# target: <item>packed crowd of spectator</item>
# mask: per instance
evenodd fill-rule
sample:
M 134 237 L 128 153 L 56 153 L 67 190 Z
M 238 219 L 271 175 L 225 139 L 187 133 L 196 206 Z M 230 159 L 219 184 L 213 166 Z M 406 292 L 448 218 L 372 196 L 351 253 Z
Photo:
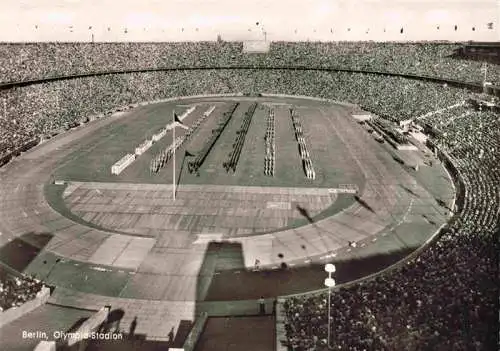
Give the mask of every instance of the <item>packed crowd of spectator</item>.
M 418 121 L 421 123 L 426 123 L 432 126 L 438 131 L 445 130 L 447 126 L 455 120 L 458 119 L 469 116 L 472 112 L 471 106 L 464 101 L 462 104 L 456 104 L 449 107 L 448 109 L 440 111 L 435 111 L 428 115 L 424 116 Z
M 5 311 L 11 308 L 15 308 L 22 305 L 24 303 L 33 299 L 41 289 L 43 287 L 43 283 L 39 280 L 28 277 L 19 277 L 3 273 L 0 278 L 0 312 Z
M 472 60 L 460 60 L 453 58 L 453 54 L 460 48 L 461 44 L 431 43 L 322 42 L 274 42 L 270 44 L 270 51 L 264 55 L 249 55 L 242 52 L 243 42 L 192 42 L 188 43 L 46 43 L 0 44 L 0 56 L 2 60 L 0 67 L 0 82 L 9 82 L 42 79 L 50 77 L 86 74 L 97 72 L 184 67 L 206 67 L 249 66 L 270 67 L 297 66 L 382 71 L 397 73 L 439 77 L 469 82 L 482 82 L 484 75 L 481 69 L 483 63 Z M 487 80 L 496 83 L 500 83 L 500 65 L 490 64 L 488 71 Z
M 438 240 L 411 262 L 381 277 L 335 292 L 332 299 L 333 335 L 332 344 L 336 349 L 371 350 L 483 350 L 488 348 L 496 337 L 495 327 L 498 292 L 491 278 L 496 268 L 500 180 L 498 167 L 499 123 L 498 114 L 490 111 L 475 111 L 450 121 L 451 108 L 448 113 L 434 113 L 428 120 L 437 125 L 446 124 L 445 132 L 434 141 L 449 154 L 462 182 L 458 210 L 454 218 L 441 234 Z M 177 96 L 225 93 L 270 93 L 313 96 L 351 102 L 393 121 L 417 118 L 466 101 L 472 95 L 467 90 L 429 82 L 359 73 L 294 70 L 226 69 L 186 70 L 143 72 L 85 77 L 20 86 L 0 91 L 0 138 L 5 153 L 34 138 L 47 138 L 93 116 L 103 116 L 119 106 Z M 128 44 L 127 51 L 118 44 L 95 45 L 87 44 L 69 44 L 81 49 L 78 53 L 66 55 L 63 44 L 39 44 L 43 53 L 49 51 L 43 46 L 52 47 L 53 57 L 19 52 L 0 46 L 8 55 L 8 64 L 0 66 L 5 80 L 19 80 L 100 70 L 131 68 L 135 64 L 143 66 L 221 64 L 244 56 L 229 43 L 215 43 L 209 45 L 223 45 L 221 50 L 204 51 L 203 55 L 195 51 L 208 44 L 199 43 L 191 47 L 177 44 L 183 50 L 170 49 L 162 51 L 157 44 Z M 293 44 L 279 43 L 272 47 L 273 54 L 248 59 L 269 65 L 297 58 L 299 64 L 322 65 L 337 45 L 351 65 L 356 60 L 370 66 L 370 51 L 375 58 L 391 56 L 397 63 L 375 63 L 387 70 L 404 70 L 431 74 L 438 71 L 443 77 L 450 73 L 455 79 L 477 80 L 479 68 L 461 60 L 456 67 L 442 55 L 445 49 L 439 46 L 411 44 L 416 57 L 402 55 L 398 61 L 399 43 L 383 47 L 378 44 Z M 291 299 L 286 302 L 288 339 L 292 350 L 324 349 L 326 334 L 326 294 Z M 99 50 L 113 45 L 124 55 L 120 60 L 112 54 L 99 56 Z M 310 62 L 299 62 L 313 47 L 317 49 Z M 335 64 L 341 55 L 332 53 L 331 62 Z M 430 55 L 417 65 L 419 54 Z M 285 57 L 273 61 L 280 51 Z M 376 50 L 386 50 L 393 53 L 384 55 Z M 64 57 L 61 65 L 54 57 Z

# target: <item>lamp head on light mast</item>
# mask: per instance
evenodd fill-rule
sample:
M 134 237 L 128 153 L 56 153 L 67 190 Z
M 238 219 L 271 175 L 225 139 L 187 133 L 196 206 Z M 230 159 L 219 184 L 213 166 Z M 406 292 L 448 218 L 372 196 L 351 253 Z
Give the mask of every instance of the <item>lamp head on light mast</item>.
M 324 268 L 326 272 L 330 273 L 334 273 L 336 270 L 336 266 L 333 264 L 329 263 L 325 265 L 325 268 Z
M 333 288 L 336 284 L 335 280 L 332 278 L 326 278 L 324 282 L 324 285 L 329 288 Z

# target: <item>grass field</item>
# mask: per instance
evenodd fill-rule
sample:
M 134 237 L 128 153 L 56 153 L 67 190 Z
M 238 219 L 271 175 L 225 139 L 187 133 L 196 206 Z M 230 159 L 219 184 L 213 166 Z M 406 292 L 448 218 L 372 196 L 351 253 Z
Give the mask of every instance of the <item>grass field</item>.
M 167 125 L 172 122 L 172 111 L 182 114 L 189 107 L 157 104 L 135 108 L 126 118 L 101 129 L 91 136 L 79 150 L 65 158 L 60 167 L 55 171 L 54 176 L 59 179 L 85 181 L 120 182 L 145 183 L 162 183 L 166 181 L 158 177 L 152 177 L 149 172 L 149 164 L 152 157 L 171 144 L 172 140 L 171 130 L 158 142 L 154 144 L 146 153 L 137 158 L 134 163 L 117 176 L 111 174 L 111 166 L 127 153 L 134 153 L 135 147 Z M 206 110 L 208 106 L 200 106 L 183 121 L 189 125 Z M 181 136 L 185 134 L 185 130 L 181 128 L 176 128 L 176 136 Z
M 110 173 L 111 165 L 127 153 L 133 153 L 134 147 L 170 122 L 173 109 L 179 114 L 188 109 L 190 103 L 197 103 L 197 108 L 183 122 L 189 127 L 211 106 L 216 106 L 215 110 L 200 126 L 191 140 L 179 149 L 176 156 L 177 172 L 183 172 L 175 175 L 180 184 L 199 184 L 255 186 L 304 187 L 336 187 L 340 184 L 356 184 L 361 188 L 364 181 L 353 160 L 349 159 L 347 148 L 334 134 L 330 127 L 323 122 L 324 117 L 317 106 L 307 106 L 307 100 L 300 107 L 306 139 L 317 175 L 316 180 L 309 180 L 305 177 L 287 105 L 270 106 L 276 111 L 276 173 L 274 177 L 264 176 L 264 139 L 268 107 L 259 104 L 250 125 L 235 174 L 227 174 L 222 165 L 231 151 L 244 114 L 252 102 L 243 100 L 201 167 L 199 176 L 189 173 L 186 166 L 188 159 L 183 160 L 185 150 L 195 153 L 203 147 L 224 112 L 228 110 L 231 101 L 225 101 L 221 98 L 217 101 L 193 101 L 178 103 L 162 103 L 141 107 L 130 111 L 128 116 L 95 133 L 78 151 L 68 156 L 54 172 L 55 178 L 71 181 L 93 182 L 114 182 L 168 184 L 172 182 L 172 166 L 171 161 L 157 174 L 150 175 L 149 164 L 153 156 L 172 143 L 172 134 L 169 130 L 166 136 L 117 176 Z M 331 114 L 343 113 L 333 105 L 321 107 Z M 186 131 L 181 128 L 176 128 L 176 136 L 183 136 Z

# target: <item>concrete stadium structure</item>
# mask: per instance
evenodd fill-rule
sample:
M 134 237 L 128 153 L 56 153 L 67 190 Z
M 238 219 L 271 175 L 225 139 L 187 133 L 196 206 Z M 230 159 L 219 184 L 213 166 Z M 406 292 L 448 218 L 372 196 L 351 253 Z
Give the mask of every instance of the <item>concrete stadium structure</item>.
M 263 297 L 266 313 L 272 311 L 274 298 L 285 295 L 316 292 L 323 287 L 324 264 L 332 261 L 340 267 L 336 279 L 341 286 L 409 265 L 415 256 L 431 244 L 454 213 L 456 191 L 464 197 L 468 190 L 455 169 L 453 180 L 445 166 L 463 165 L 463 160 L 452 160 L 438 150 L 443 145 L 432 145 L 435 153 L 415 141 L 415 150 L 397 150 L 376 141 L 353 115 L 370 115 L 370 109 L 351 104 L 353 101 L 334 101 L 327 88 L 330 82 L 342 82 L 348 95 L 371 80 L 391 79 L 390 84 L 401 85 L 399 106 L 417 101 L 403 99 L 408 86 L 431 100 L 442 94 L 459 107 L 465 91 L 481 92 L 479 64 L 465 64 L 460 78 L 472 72 L 464 81 L 453 81 L 448 55 L 442 67 L 445 74 L 431 78 L 415 73 L 410 59 L 400 72 L 373 71 L 293 66 L 293 54 L 285 67 L 269 62 L 217 67 L 217 57 L 203 67 L 187 66 L 194 56 L 180 50 L 181 67 L 139 67 L 139 71 L 87 71 L 84 64 L 66 77 L 56 75 L 67 70 L 64 63 L 52 72 L 49 69 L 33 70 L 32 82 L 22 82 L 25 57 L 12 61 L 12 81 L 4 80 L 0 91 L 4 118 L 21 114 L 40 118 L 34 124 L 49 135 L 49 139 L 26 152 L 16 152 L 0 169 L 0 262 L 11 271 L 32 274 L 55 287 L 47 304 L 0 329 L 0 350 L 32 350 L 40 340 L 21 338 L 20 330 L 72 331 L 82 320 L 109 305 L 121 314 L 116 321 L 120 330 L 139 336 L 128 344 L 93 344 L 91 349 L 182 347 L 191 329 L 201 333 L 207 317 L 228 317 L 223 319 L 210 318 L 197 351 L 229 348 L 238 340 L 220 341 L 216 330 L 227 328 L 234 339 L 253 334 L 255 343 L 244 345 L 248 349 L 271 350 L 267 339 L 275 319 L 258 320 L 246 325 L 231 324 L 231 316 L 257 315 L 257 298 Z M 248 41 L 243 46 L 269 49 L 272 41 L 498 41 L 498 2 L 482 0 L 473 5 L 455 1 L 189 3 L 122 5 L 112 15 L 89 17 L 89 8 L 84 3 L 65 1 L 56 10 L 43 1 L 36 6 L 16 2 L 0 4 L 0 25 L 8 28 L 0 33 L 0 41 L 75 41 L 75 42 L 207 41 L 224 40 Z M 300 110 L 313 163 L 319 154 L 332 164 L 344 164 L 347 175 L 364 180 L 348 186 L 361 190 L 355 197 L 325 186 L 258 186 L 196 181 L 196 175 L 186 175 L 192 182 L 180 182 L 177 200 L 172 199 L 170 164 L 148 185 L 137 170 L 150 160 L 148 151 L 110 182 L 97 169 L 104 163 L 106 172 L 124 153 L 106 155 L 107 140 L 143 116 L 164 111 L 164 114 L 195 106 L 217 105 L 207 119 L 210 122 L 224 111 L 218 107 L 230 102 L 254 103 L 275 108 L 278 129 L 290 106 Z M 59 115 L 83 121 L 80 111 L 99 113 L 66 132 L 52 131 L 50 118 Z M 90 163 L 100 157 L 110 158 L 98 166 L 94 174 L 68 177 L 60 170 L 79 163 Z M 263 144 L 257 137 L 243 154 L 257 153 L 256 163 L 264 161 Z M 292 167 L 283 169 L 277 137 L 276 178 L 292 172 Z M 104 96 L 124 104 L 90 104 Z M 324 181 L 321 162 L 314 166 L 317 181 Z M 351 74 L 361 78 L 351 87 L 345 77 Z M 368 95 L 383 89 L 375 82 Z M 152 86 L 151 90 L 135 91 L 135 86 Z M 496 82 L 500 76 L 496 66 L 491 75 Z M 186 119 L 188 125 L 206 107 Z M 284 320 L 278 320 L 278 333 L 283 333 Z M 117 5 L 107 1 L 99 4 L 114 9 Z M 382 112 L 390 94 L 378 104 Z M 24 11 L 23 21 L 17 21 L 14 15 Z M 338 144 L 323 141 L 331 134 Z M 138 145 L 149 131 L 130 144 Z M 482 205 L 494 207 L 496 198 Z M 42 111 L 44 106 L 52 111 L 45 116 Z M 295 8 L 285 15 L 282 8 Z M 425 91 L 432 84 L 440 89 Z M 160 142 L 168 143 L 170 132 Z M 79 89 L 82 99 L 73 98 Z M 252 174 L 246 167 L 238 172 Z M 245 329 L 254 326 L 255 335 Z M 271 337 L 283 341 L 283 334 Z M 316 124 L 306 119 L 313 115 Z

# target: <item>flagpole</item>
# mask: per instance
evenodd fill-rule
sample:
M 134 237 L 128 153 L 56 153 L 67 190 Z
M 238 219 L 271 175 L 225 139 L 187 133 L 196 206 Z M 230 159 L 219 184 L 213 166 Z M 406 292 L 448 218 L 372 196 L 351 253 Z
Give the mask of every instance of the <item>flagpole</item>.
M 172 177 L 173 193 L 173 199 L 175 202 L 175 148 L 175 110 L 173 113 L 173 173 Z

